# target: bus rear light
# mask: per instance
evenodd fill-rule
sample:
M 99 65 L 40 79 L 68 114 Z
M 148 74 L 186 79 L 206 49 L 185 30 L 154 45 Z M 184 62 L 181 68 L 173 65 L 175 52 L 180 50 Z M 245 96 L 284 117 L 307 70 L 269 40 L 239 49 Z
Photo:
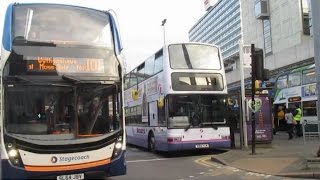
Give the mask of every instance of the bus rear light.
M 221 139 L 230 139 L 230 136 L 221 136 Z
M 177 142 L 181 142 L 182 140 L 182 138 L 180 137 L 168 137 L 167 140 L 168 143 Z

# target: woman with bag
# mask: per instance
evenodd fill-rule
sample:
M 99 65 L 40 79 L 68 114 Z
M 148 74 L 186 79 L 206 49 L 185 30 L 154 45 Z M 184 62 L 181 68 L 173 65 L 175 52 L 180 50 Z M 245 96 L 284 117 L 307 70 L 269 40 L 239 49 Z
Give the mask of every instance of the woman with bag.
M 296 122 L 293 117 L 293 115 L 289 108 L 287 108 L 286 111 L 285 115 L 285 119 L 287 124 L 287 130 L 289 137 L 288 139 L 291 140 L 293 137 L 293 133 L 294 135 L 293 129 L 296 123 Z

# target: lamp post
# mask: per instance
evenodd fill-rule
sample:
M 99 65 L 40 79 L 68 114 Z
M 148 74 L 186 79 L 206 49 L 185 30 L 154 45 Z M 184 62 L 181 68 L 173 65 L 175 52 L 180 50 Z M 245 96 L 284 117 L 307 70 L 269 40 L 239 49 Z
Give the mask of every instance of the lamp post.
M 163 26 L 163 34 L 164 46 L 166 44 L 165 37 L 165 24 L 167 19 L 163 19 L 162 22 L 161 26 Z

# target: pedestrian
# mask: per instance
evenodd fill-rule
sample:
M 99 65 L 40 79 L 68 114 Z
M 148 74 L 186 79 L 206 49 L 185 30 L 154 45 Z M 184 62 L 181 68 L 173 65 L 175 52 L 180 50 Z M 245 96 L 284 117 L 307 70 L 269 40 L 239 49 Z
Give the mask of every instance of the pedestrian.
M 276 132 L 275 122 L 276 120 L 275 121 L 274 111 L 273 110 L 271 114 L 272 118 L 272 123 L 273 135 L 276 135 L 277 130 Z
M 285 117 L 287 129 L 287 134 L 288 132 L 289 138 L 287 139 L 291 140 L 293 138 L 294 132 L 293 134 L 294 122 L 295 122 L 294 119 L 293 115 L 290 109 L 288 107 L 286 110 Z
M 300 104 L 296 103 L 298 104 L 295 104 L 295 108 L 296 107 L 294 114 L 293 112 L 294 120 L 298 123 L 295 125 L 296 129 L 296 135 L 297 137 L 301 137 L 302 135 L 302 128 L 301 123 L 302 111 L 300 107 Z
M 276 132 L 282 130 L 286 130 L 284 129 L 287 128 L 282 126 L 286 126 L 285 119 L 285 110 L 284 112 L 285 107 L 281 106 L 278 107 L 277 117 L 276 128 Z
M 226 115 L 227 115 L 226 122 L 226 123 L 228 126 L 230 130 L 230 134 L 231 146 L 232 149 L 235 149 L 235 132 L 237 125 L 237 119 L 235 114 L 236 113 L 232 111 L 230 107 L 228 107 L 228 111 Z

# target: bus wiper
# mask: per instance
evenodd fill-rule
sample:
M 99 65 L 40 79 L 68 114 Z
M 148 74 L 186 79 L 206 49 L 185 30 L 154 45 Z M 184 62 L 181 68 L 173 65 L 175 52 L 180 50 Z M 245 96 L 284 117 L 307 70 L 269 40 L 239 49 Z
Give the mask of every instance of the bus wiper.
M 73 76 L 67 75 L 62 75 L 62 79 L 70 82 L 77 83 L 82 83 L 80 82 L 82 81 L 77 78 Z
M 11 77 L 14 77 L 15 79 L 22 80 L 28 82 L 32 84 L 40 84 L 36 82 L 22 76 L 16 75 Z
M 190 130 L 191 124 L 190 124 L 185 127 L 185 131 L 188 131 L 189 128 Z
M 64 84 L 50 83 L 42 83 L 34 81 L 31 80 L 25 77 L 17 75 L 13 76 L 10 77 L 12 77 L 19 80 L 23 80 L 24 81 L 35 85 L 44 86 L 53 86 L 68 87 L 72 87 L 72 86 Z
M 199 124 L 200 127 L 204 127 L 208 126 L 213 128 L 215 130 L 219 129 L 218 128 L 217 124 L 216 126 L 214 122 L 203 122 Z
M 22 36 L 17 36 L 19 37 L 15 37 L 13 40 L 13 43 L 17 45 L 26 45 L 24 44 L 35 46 L 47 46 L 56 47 L 56 44 L 52 42 L 47 42 L 35 41 L 31 41 L 26 39 Z

